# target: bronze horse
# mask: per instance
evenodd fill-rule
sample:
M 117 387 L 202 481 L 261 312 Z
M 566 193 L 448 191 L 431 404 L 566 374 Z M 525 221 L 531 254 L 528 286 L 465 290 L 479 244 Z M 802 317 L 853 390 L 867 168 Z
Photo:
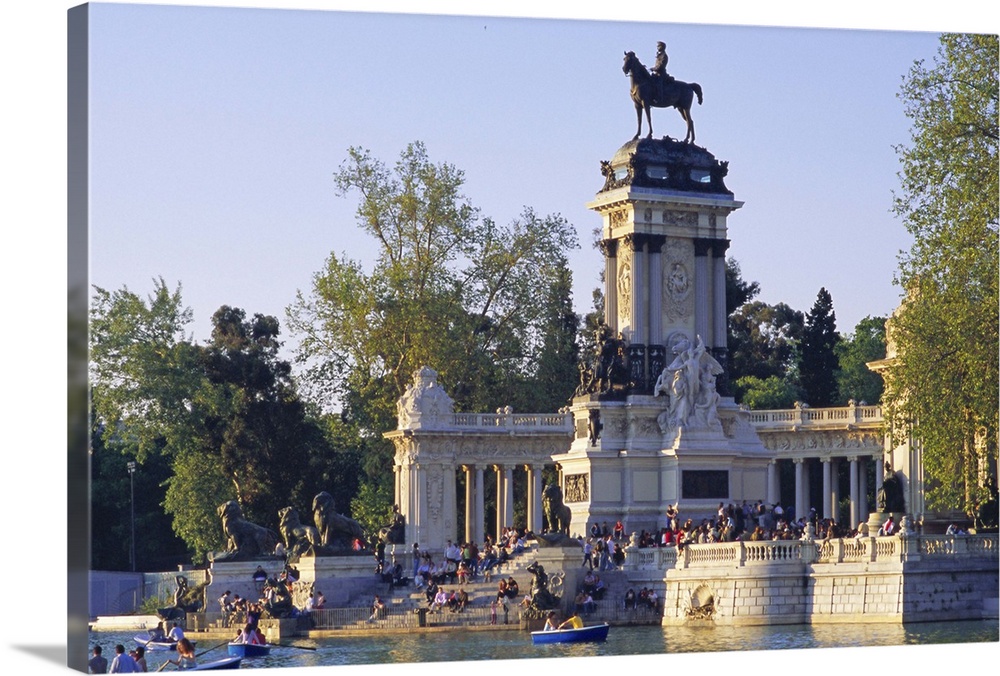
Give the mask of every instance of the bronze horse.
M 677 80 L 661 83 L 649 73 L 645 66 L 640 62 L 633 52 L 627 51 L 624 59 L 623 72 L 631 78 L 631 97 L 635 105 L 637 117 L 637 131 L 632 140 L 638 139 L 641 133 L 642 115 L 644 110 L 649 130 L 646 138 L 652 138 L 652 127 L 649 107 L 675 107 L 688 125 L 684 143 L 694 143 L 695 137 L 694 125 L 691 115 L 691 108 L 695 94 L 700 105 L 703 101 L 702 88 L 696 83 L 688 83 Z

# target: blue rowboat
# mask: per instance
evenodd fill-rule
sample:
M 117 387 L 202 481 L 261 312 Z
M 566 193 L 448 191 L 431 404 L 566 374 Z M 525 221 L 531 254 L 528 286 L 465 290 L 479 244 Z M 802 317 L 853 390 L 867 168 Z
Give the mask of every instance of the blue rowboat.
M 212 670 L 233 669 L 238 669 L 242 660 L 242 657 L 229 657 L 223 659 L 198 665 L 189 669 L 184 670 L 185 672 L 194 671 Z
M 535 631 L 531 633 L 532 641 L 534 645 L 557 643 L 586 642 L 602 642 L 606 640 L 610 626 L 606 623 L 587 627 L 545 631 Z
M 232 642 L 228 644 L 228 653 L 230 656 L 247 657 L 259 657 L 269 655 L 271 649 L 271 645 L 252 644 Z

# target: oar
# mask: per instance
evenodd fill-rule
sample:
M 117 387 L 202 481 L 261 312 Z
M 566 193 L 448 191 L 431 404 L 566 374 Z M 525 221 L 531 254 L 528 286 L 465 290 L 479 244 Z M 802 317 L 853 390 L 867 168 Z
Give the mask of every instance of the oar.
M 285 644 L 270 644 L 274 647 L 287 648 L 291 648 L 303 650 L 315 651 L 318 649 L 314 647 Z
M 219 644 L 195 654 L 196 658 L 216 649 L 229 644 L 230 642 L 228 639 L 226 642 Z M 167 665 L 173 663 L 169 660 L 167 660 L 155 671 L 159 672 L 162 671 Z

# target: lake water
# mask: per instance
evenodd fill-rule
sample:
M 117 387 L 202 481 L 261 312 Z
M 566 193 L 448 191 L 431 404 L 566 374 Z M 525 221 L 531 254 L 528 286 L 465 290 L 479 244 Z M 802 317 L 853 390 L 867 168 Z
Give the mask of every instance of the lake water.
M 845 647 L 922 645 L 997 642 L 1000 638 L 996 621 L 895 624 L 758 627 L 668 628 L 653 626 L 612 627 L 608 640 L 601 644 L 561 644 L 532 647 L 529 634 L 519 631 L 387 634 L 373 631 L 371 635 L 320 639 L 294 639 L 286 642 L 317 648 L 313 651 L 288 648 L 274 649 L 268 657 L 243 660 L 242 668 L 261 668 L 512 659 L 662 654 Z M 133 633 L 97 632 L 90 635 L 92 645 L 100 643 L 111 660 L 116 642 L 134 648 Z M 171 653 L 152 652 L 147 657 L 150 671 L 154 671 Z M 200 657 L 200 663 L 227 656 L 224 645 Z M 204 640 L 198 643 L 198 652 L 218 644 Z

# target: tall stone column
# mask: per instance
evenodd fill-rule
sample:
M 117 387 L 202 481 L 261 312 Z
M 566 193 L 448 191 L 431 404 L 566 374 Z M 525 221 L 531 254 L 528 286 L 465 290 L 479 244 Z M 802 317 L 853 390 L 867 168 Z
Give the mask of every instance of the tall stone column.
M 872 458 L 877 462 L 874 473 L 875 477 L 875 491 L 876 499 L 883 486 L 884 472 L 883 458 L 881 454 Z M 878 506 L 876 505 L 875 509 L 877 510 Z
M 465 541 L 470 542 L 474 540 L 474 527 L 476 518 L 473 467 L 469 465 L 463 465 L 465 480 Z
M 859 501 L 859 519 L 867 519 L 869 512 L 867 472 L 867 468 L 868 460 L 863 456 L 858 458 Z M 852 523 L 852 527 L 858 525 Z
M 494 536 L 495 541 L 498 541 L 504 526 L 504 516 L 506 508 L 504 503 L 505 493 L 504 474 L 502 465 L 494 465 L 496 477 L 496 526 Z
M 795 466 L 795 516 L 798 518 L 808 511 L 808 476 L 807 467 L 804 459 L 798 458 L 794 460 Z
M 862 511 L 861 506 L 861 497 L 859 489 L 858 470 L 859 463 L 857 457 L 850 457 L 850 527 L 855 527 L 858 525 Z
M 713 321 L 712 340 L 711 347 L 717 350 L 726 349 L 727 345 L 726 283 L 725 254 L 729 244 L 729 240 L 715 240 L 712 247 L 713 263 L 713 311 L 712 315 Z
M 839 470 L 837 458 L 831 458 L 830 463 L 832 478 L 831 492 L 829 495 L 831 517 L 839 520 L 838 510 L 840 498 L 839 487 Z
M 767 496 L 766 501 L 771 505 L 777 504 L 780 500 L 780 479 L 779 470 L 776 459 L 769 461 L 767 468 Z
M 617 241 L 613 239 L 606 239 L 601 241 L 600 247 L 604 255 L 605 261 L 605 292 L 604 296 L 605 302 L 604 321 L 614 332 L 618 331 L 617 281 Z
M 529 506 L 527 520 L 527 528 L 536 533 L 540 533 L 542 524 L 541 492 L 542 494 L 541 476 L 542 467 L 537 465 L 526 465 L 528 480 L 528 494 Z
M 695 333 L 702 337 L 703 341 L 710 340 L 709 331 L 710 301 L 709 286 L 708 255 L 712 247 L 712 240 L 704 239 L 694 239 L 695 261 Z
M 641 391 L 651 393 L 654 384 L 666 365 L 667 361 L 663 323 L 664 277 L 662 249 L 666 243 L 666 235 L 646 235 L 649 261 L 649 312 L 648 341 L 646 359 L 646 387 Z
M 833 493 L 831 484 L 832 464 L 830 458 L 822 458 L 823 484 L 822 518 L 826 519 L 833 517 L 832 497 Z
M 513 526 L 514 516 L 513 493 L 513 468 L 509 466 L 504 466 L 504 514 L 505 524 L 509 526 Z
M 484 479 L 484 467 L 477 465 L 475 469 L 475 512 L 476 516 L 474 532 L 474 541 L 480 545 L 485 541 L 485 502 Z
M 630 378 L 638 392 L 646 392 L 648 387 L 648 373 L 646 361 L 646 348 L 648 341 L 648 277 L 645 244 L 648 237 L 634 232 L 622 239 L 623 245 L 629 247 L 632 253 L 631 305 L 630 310 L 631 334 L 628 338 L 628 359 Z

